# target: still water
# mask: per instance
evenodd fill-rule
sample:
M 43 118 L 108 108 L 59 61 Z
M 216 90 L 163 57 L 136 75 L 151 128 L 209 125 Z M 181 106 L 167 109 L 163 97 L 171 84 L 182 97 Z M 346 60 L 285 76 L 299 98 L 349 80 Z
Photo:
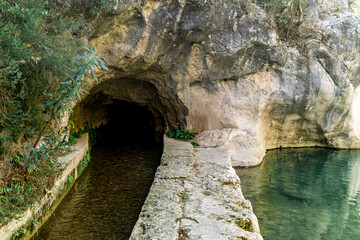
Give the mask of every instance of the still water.
M 360 240 L 360 151 L 339 151 L 326 149 L 307 148 L 303 149 L 292 149 L 274 150 L 268 152 L 263 163 L 258 167 L 246 169 L 235 169 L 240 177 L 243 193 L 252 203 L 254 211 L 258 218 L 261 232 L 265 240 L 316 240 L 320 239 L 343 240 Z
M 129 239 L 132 229 L 135 224 L 154 177 L 162 152 L 160 145 L 147 145 L 134 143 L 120 144 L 115 144 L 107 143 L 95 145 L 91 154 L 92 158 L 88 167 L 83 173 L 53 215 L 39 231 L 33 239 L 40 240 L 63 240 L 84 239 L 88 240 L 109 239 Z

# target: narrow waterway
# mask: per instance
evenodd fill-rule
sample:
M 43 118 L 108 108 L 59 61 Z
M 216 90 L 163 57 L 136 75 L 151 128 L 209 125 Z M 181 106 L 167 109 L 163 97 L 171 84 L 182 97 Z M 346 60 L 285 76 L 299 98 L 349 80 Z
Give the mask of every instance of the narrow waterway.
M 37 235 L 33 238 L 37 240 L 44 239 L 52 240 L 79 239 L 93 240 L 104 239 L 128 239 L 134 226 L 153 180 L 154 174 L 159 162 L 161 154 L 161 146 L 157 145 L 146 145 L 133 142 L 126 144 L 112 143 L 96 144 L 91 153 L 92 158 L 88 167 L 83 173 L 53 215 L 39 231 Z
M 274 150 L 268 152 L 263 163 L 258 167 L 246 169 L 235 169 L 240 177 L 243 193 L 252 203 L 254 211 L 258 218 L 262 234 L 265 240 L 317 240 L 321 239 L 344 240 L 351 240 L 360 239 L 360 151 L 340 151 L 325 149 L 307 148 L 303 149 L 292 149 Z

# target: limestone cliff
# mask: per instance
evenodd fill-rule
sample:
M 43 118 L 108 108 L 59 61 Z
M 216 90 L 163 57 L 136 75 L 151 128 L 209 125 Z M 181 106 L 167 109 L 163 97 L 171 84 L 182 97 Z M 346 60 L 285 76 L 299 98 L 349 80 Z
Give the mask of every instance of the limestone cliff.
M 305 18 L 298 29 L 314 33 L 294 43 L 281 39 L 270 15 L 259 6 L 244 0 L 232 1 L 178 0 L 150 1 L 113 1 L 113 10 L 97 19 L 89 37 L 90 44 L 96 45 L 99 52 L 107 56 L 107 63 L 111 70 L 102 74 L 100 83 L 94 84 L 91 95 L 102 94 L 110 98 L 115 98 L 147 105 L 157 119 L 158 129 L 163 121 L 167 129 L 180 125 L 198 133 L 198 140 L 201 146 L 228 149 L 232 157 L 232 163 L 236 166 L 247 166 L 260 164 L 266 149 L 281 147 L 322 146 L 341 148 L 360 148 L 360 91 L 359 87 L 360 61 L 359 45 L 360 19 L 358 1 L 323 0 L 308 0 L 303 10 Z M 101 111 L 101 106 L 96 109 L 89 107 L 94 100 L 90 96 L 84 101 L 82 110 Z

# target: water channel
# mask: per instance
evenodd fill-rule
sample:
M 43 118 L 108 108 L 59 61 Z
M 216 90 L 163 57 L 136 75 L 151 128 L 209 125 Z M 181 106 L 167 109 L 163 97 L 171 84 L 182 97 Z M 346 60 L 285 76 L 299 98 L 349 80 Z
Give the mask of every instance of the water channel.
M 32 240 L 83 240 L 114 239 L 118 240 L 129 239 L 132 230 L 137 220 L 143 204 L 153 181 L 156 169 L 159 164 L 162 153 L 162 142 L 156 141 L 156 133 L 153 124 L 154 120 L 151 113 L 145 107 L 125 102 L 114 102 L 108 109 L 107 113 L 110 117 L 109 123 L 97 130 L 97 144 L 91 149 L 91 161 L 54 213 L 35 235 Z
M 85 239 L 89 240 L 108 239 L 128 239 L 134 226 L 153 180 L 154 174 L 161 155 L 161 147 L 154 145 L 146 146 L 135 143 L 124 145 L 114 145 L 108 144 L 96 145 L 92 151 L 92 159 L 88 167 L 77 181 L 56 211 L 35 236 L 33 240 L 48 240 Z
M 317 240 L 324 239 L 355 240 L 360 239 L 360 151 L 340 151 L 316 148 L 306 148 L 302 149 L 291 149 L 273 150 L 268 152 L 263 163 L 259 167 L 244 169 L 237 169 L 237 173 L 240 177 L 243 193 L 252 203 L 260 224 L 261 232 L 265 240 Z M 99 239 L 128 239 L 147 195 L 162 153 L 162 145 L 155 143 L 154 119 L 150 112 L 142 107 L 122 102 L 114 102 L 108 111 L 111 121 L 103 129 L 98 139 L 98 144 L 93 147 L 91 155 L 93 159 L 53 215 L 32 239 L 36 240 Z
M 286 149 L 269 151 L 266 156 L 264 162 L 258 167 L 246 169 L 235 169 L 240 177 L 243 193 L 252 203 L 254 211 L 258 218 L 262 234 L 265 240 L 318 240 L 322 239 L 343 240 L 353 240 L 360 239 L 360 151 L 335 150 L 315 148 L 306 148 L 302 149 Z

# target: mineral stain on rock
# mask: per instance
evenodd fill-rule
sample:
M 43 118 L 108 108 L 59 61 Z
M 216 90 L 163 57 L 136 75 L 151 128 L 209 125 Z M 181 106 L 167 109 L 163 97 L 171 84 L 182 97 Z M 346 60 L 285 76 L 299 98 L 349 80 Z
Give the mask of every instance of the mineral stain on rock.
M 245 214 L 249 221 L 237 222 L 242 227 L 232 229 L 222 221 L 219 228 L 228 229 L 239 238 L 261 239 L 256 219 L 250 207 L 245 207 L 237 202 L 246 202 L 241 192 L 240 182 L 232 176 L 232 166 L 255 166 L 260 164 L 267 150 L 277 148 L 318 146 L 336 148 L 360 148 L 360 97 L 359 76 L 360 72 L 359 31 L 360 19 L 357 3 L 337 0 L 322 0 L 306 1 L 307 6 L 303 10 L 306 17 L 299 27 L 312 33 L 297 44 L 284 41 L 268 13 L 262 8 L 254 3 L 239 1 L 172 1 L 113 1 L 111 14 L 97 18 L 88 30 L 89 44 L 97 46 L 98 52 L 107 56 L 110 71 L 99 73 L 99 82 L 89 83 L 91 94 L 74 109 L 78 115 L 77 126 L 87 122 L 95 126 L 105 124 L 109 119 L 104 109 L 114 101 L 127 101 L 146 107 L 154 117 L 152 124 L 158 133 L 173 129 L 179 126 L 200 134 L 196 137 L 200 147 L 193 153 L 189 146 L 174 143 L 171 157 L 164 154 L 149 195 L 133 233 L 133 240 L 145 233 L 153 237 L 158 229 L 157 225 L 170 218 L 164 225 L 161 233 L 174 240 L 178 236 L 190 239 L 201 239 L 210 234 L 206 227 L 223 218 L 224 205 Z M 207 200 L 220 197 L 219 192 L 233 201 L 211 205 Z M 156 205 L 160 195 L 169 208 L 164 209 Z M 179 228 L 179 224 L 186 224 L 191 221 L 190 227 Z M 146 218 L 153 218 L 148 225 L 141 221 Z M 218 160 L 207 154 L 211 152 L 218 154 Z M 201 208 L 214 210 L 216 217 Z M 158 207 L 159 215 L 154 214 L 154 205 Z M 226 238 L 214 230 L 213 235 Z M 179 158 L 185 161 L 177 168 Z M 247 232 L 242 228 L 250 229 L 254 232 Z M 216 173 L 216 178 L 207 172 Z M 196 225 L 190 218 L 198 220 Z M 193 157 L 181 158 L 187 154 Z M 160 239 L 166 239 L 160 234 Z
M 358 110 L 360 103 L 359 74 L 360 70 L 359 53 L 359 16 L 354 3 L 350 4 L 336 0 L 301 2 L 307 5 L 301 9 L 305 17 L 300 27 L 302 31 L 311 33 L 294 44 L 281 39 L 268 13 L 258 5 L 241 1 L 175 1 L 145 1 L 114 4 L 111 16 L 100 17 L 89 32 L 90 43 L 96 45 L 99 52 L 107 56 L 110 72 L 102 73 L 100 83 L 94 83 L 92 93 L 102 93 L 114 98 L 146 105 L 154 115 L 158 127 L 161 120 L 170 130 L 180 126 L 199 133 L 198 140 L 200 147 L 212 147 L 230 150 L 233 166 L 254 166 L 260 164 L 267 149 L 282 147 L 294 147 L 323 146 L 337 148 L 360 148 L 360 117 Z

